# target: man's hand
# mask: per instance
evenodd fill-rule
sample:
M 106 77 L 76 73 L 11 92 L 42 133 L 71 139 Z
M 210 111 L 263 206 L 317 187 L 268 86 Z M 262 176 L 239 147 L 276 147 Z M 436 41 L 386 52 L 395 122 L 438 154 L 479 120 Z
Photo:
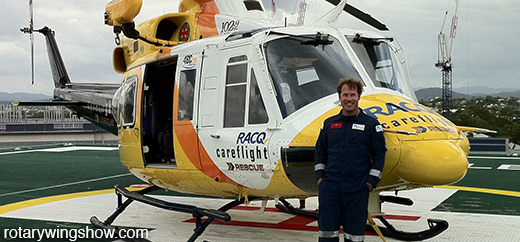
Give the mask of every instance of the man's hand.
M 366 181 L 368 191 L 370 192 L 373 191 L 374 187 L 371 183 L 367 182 Z
M 323 179 L 324 178 L 320 178 L 317 180 L 318 184 L 319 185 Z

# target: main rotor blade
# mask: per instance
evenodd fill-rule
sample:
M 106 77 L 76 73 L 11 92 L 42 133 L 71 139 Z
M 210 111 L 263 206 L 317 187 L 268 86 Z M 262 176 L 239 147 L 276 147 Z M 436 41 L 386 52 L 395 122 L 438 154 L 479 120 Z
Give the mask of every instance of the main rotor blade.
M 368 14 L 358 9 L 347 3 L 344 8 L 343 10 L 348 13 L 354 17 L 379 30 L 389 30 L 386 26 L 386 25 L 380 22 L 379 21 Z M 328 2 L 334 5 L 340 4 L 340 0 L 325 0 Z

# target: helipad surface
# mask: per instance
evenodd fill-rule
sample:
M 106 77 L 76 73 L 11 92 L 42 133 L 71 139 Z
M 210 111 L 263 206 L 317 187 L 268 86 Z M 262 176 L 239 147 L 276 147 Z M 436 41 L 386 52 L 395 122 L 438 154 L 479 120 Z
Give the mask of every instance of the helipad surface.
M 0 241 L 15 241 L 8 236 L 15 233 L 12 229 L 80 229 L 89 226 L 89 218 L 94 215 L 104 221 L 116 208 L 117 198 L 112 189 L 115 184 L 127 186 L 143 183 L 133 176 L 120 164 L 117 147 L 62 146 L 58 147 L 40 147 L 27 150 L 0 150 L 1 181 L 0 190 Z M 382 208 L 397 229 L 405 231 L 419 231 L 428 228 L 426 219 L 431 218 L 447 220 L 451 226 L 446 231 L 427 241 L 518 241 L 520 237 L 518 226 L 520 222 L 520 160 L 516 157 L 470 157 L 470 168 L 466 177 L 454 186 L 400 192 L 399 196 L 410 197 L 415 203 L 410 207 L 385 203 Z M 264 212 L 259 210 L 260 202 L 252 202 L 248 207 L 241 206 L 227 212 L 232 216 L 231 222 L 213 222 L 197 241 L 317 241 L 317 223 L 313 219 L 286 214 L 274 208 L 274 201 L 269 201 Z M 115 225 L 149 229 L 147 236 L 149 241 L 186 241 L 191 235 L 195 227 L 194 220 L 191 215 L 159 209 L 135 202 L 114 222 Z M 189 204 L 205 208 L 217 209 L 231 200 L 188 196 L 170 192 L 159 192 L 152 196 L 172 202 Z M 317 206 L 317 198 L 308 198 L 307 209 L 314 210 Z M 378 237 L 369 233 L 364 241 L 383 241 Z M 76 241 L 121 241 L 105 238 L 101 240 L 81 239 Z M 60 240 L 51 239 L 43 241 L 71 241 L 65 237 Z M 298 200 L 290 200 L 296 207 Z M 388 237 L 386 241 L 398 241 Z

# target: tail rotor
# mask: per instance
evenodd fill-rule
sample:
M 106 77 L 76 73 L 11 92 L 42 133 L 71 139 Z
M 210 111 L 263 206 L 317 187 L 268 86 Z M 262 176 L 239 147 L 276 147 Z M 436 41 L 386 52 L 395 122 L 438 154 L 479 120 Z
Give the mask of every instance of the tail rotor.
M 21 31 L 22 32 L 30 35 L 31 53 L 31 66 L 32 84 L 34 84 L 35 77 L 34 58 L 34 29 L 33 10 L 33 0 L 29 0 L 29 8 L 30 14 L 29 27 L 26 27 L 22 29 L 20 29 Z

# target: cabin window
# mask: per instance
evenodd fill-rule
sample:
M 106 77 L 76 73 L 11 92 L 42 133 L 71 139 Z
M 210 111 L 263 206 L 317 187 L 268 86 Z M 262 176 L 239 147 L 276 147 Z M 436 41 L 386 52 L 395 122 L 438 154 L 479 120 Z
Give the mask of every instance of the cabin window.
M 263 11 L 261 4 L 257 1 L 255 0 L 247 0 L 243 2 L 245 3 L 243 4 L 247 7 L 246 8 L 248 11 L 255 10 Z
M 127 127 L 129 126 L 133 126 L 135 122 L 135 113 L 137 85 L 137 75 L 133 75 L 128 77 L 124 86 L 121 94 L 122 102 L 120 102 L 121 108 L 121 115 L 123 126 Z
M 265 45 L 267 57 L 268 66 L 276 92 L 277 99 L 283 118 L 285 118 L 296 111 L 313 102 L 324 97 L 337 93 L 336 88 L 340 78 L 344 78 L 353 77 L 357 79 L 361 79 L 359 74 L 352 64 L 348 56 L 343 47 L 338 40 L 332 37 L 328 37 L 325 39 L 319 38 L 312 35 L 303 35 L 301 36 L 289 36 L 276 39 L 269 42 Z
M 227 66 L 226 79 L 225 99 L 224 114 L 224 127 L 243 127 L 245 119 L 245 109 L 247 78 L 247 56 L 238 56 L 230 59 Z
M 347 38 L 351 44 L 353 49 L 356 53 L 373 81 L 376 87 L 382 87 L 394 90 L 402 93 L 403 91 L 401 85 L 403 81 L 396 64 L 400 63 L 387 43 L 381 40 L 355 37 L 351 37 L 347 36 Z
M 260 92 L 255 74 L 253 69 L 251 67 L 251 80 L 249 98 L 249 107 L 248 124 L 263 124 L 268 122 L 268 117 L 266 109 Z
M 194 91 L 195 87 L 196 70 L 195 69 L 191 70 L 184 70 L 180 72 L 179 85 L 179 89 L 178 120 L 181 121 L 192 120 L 193 118 Z

